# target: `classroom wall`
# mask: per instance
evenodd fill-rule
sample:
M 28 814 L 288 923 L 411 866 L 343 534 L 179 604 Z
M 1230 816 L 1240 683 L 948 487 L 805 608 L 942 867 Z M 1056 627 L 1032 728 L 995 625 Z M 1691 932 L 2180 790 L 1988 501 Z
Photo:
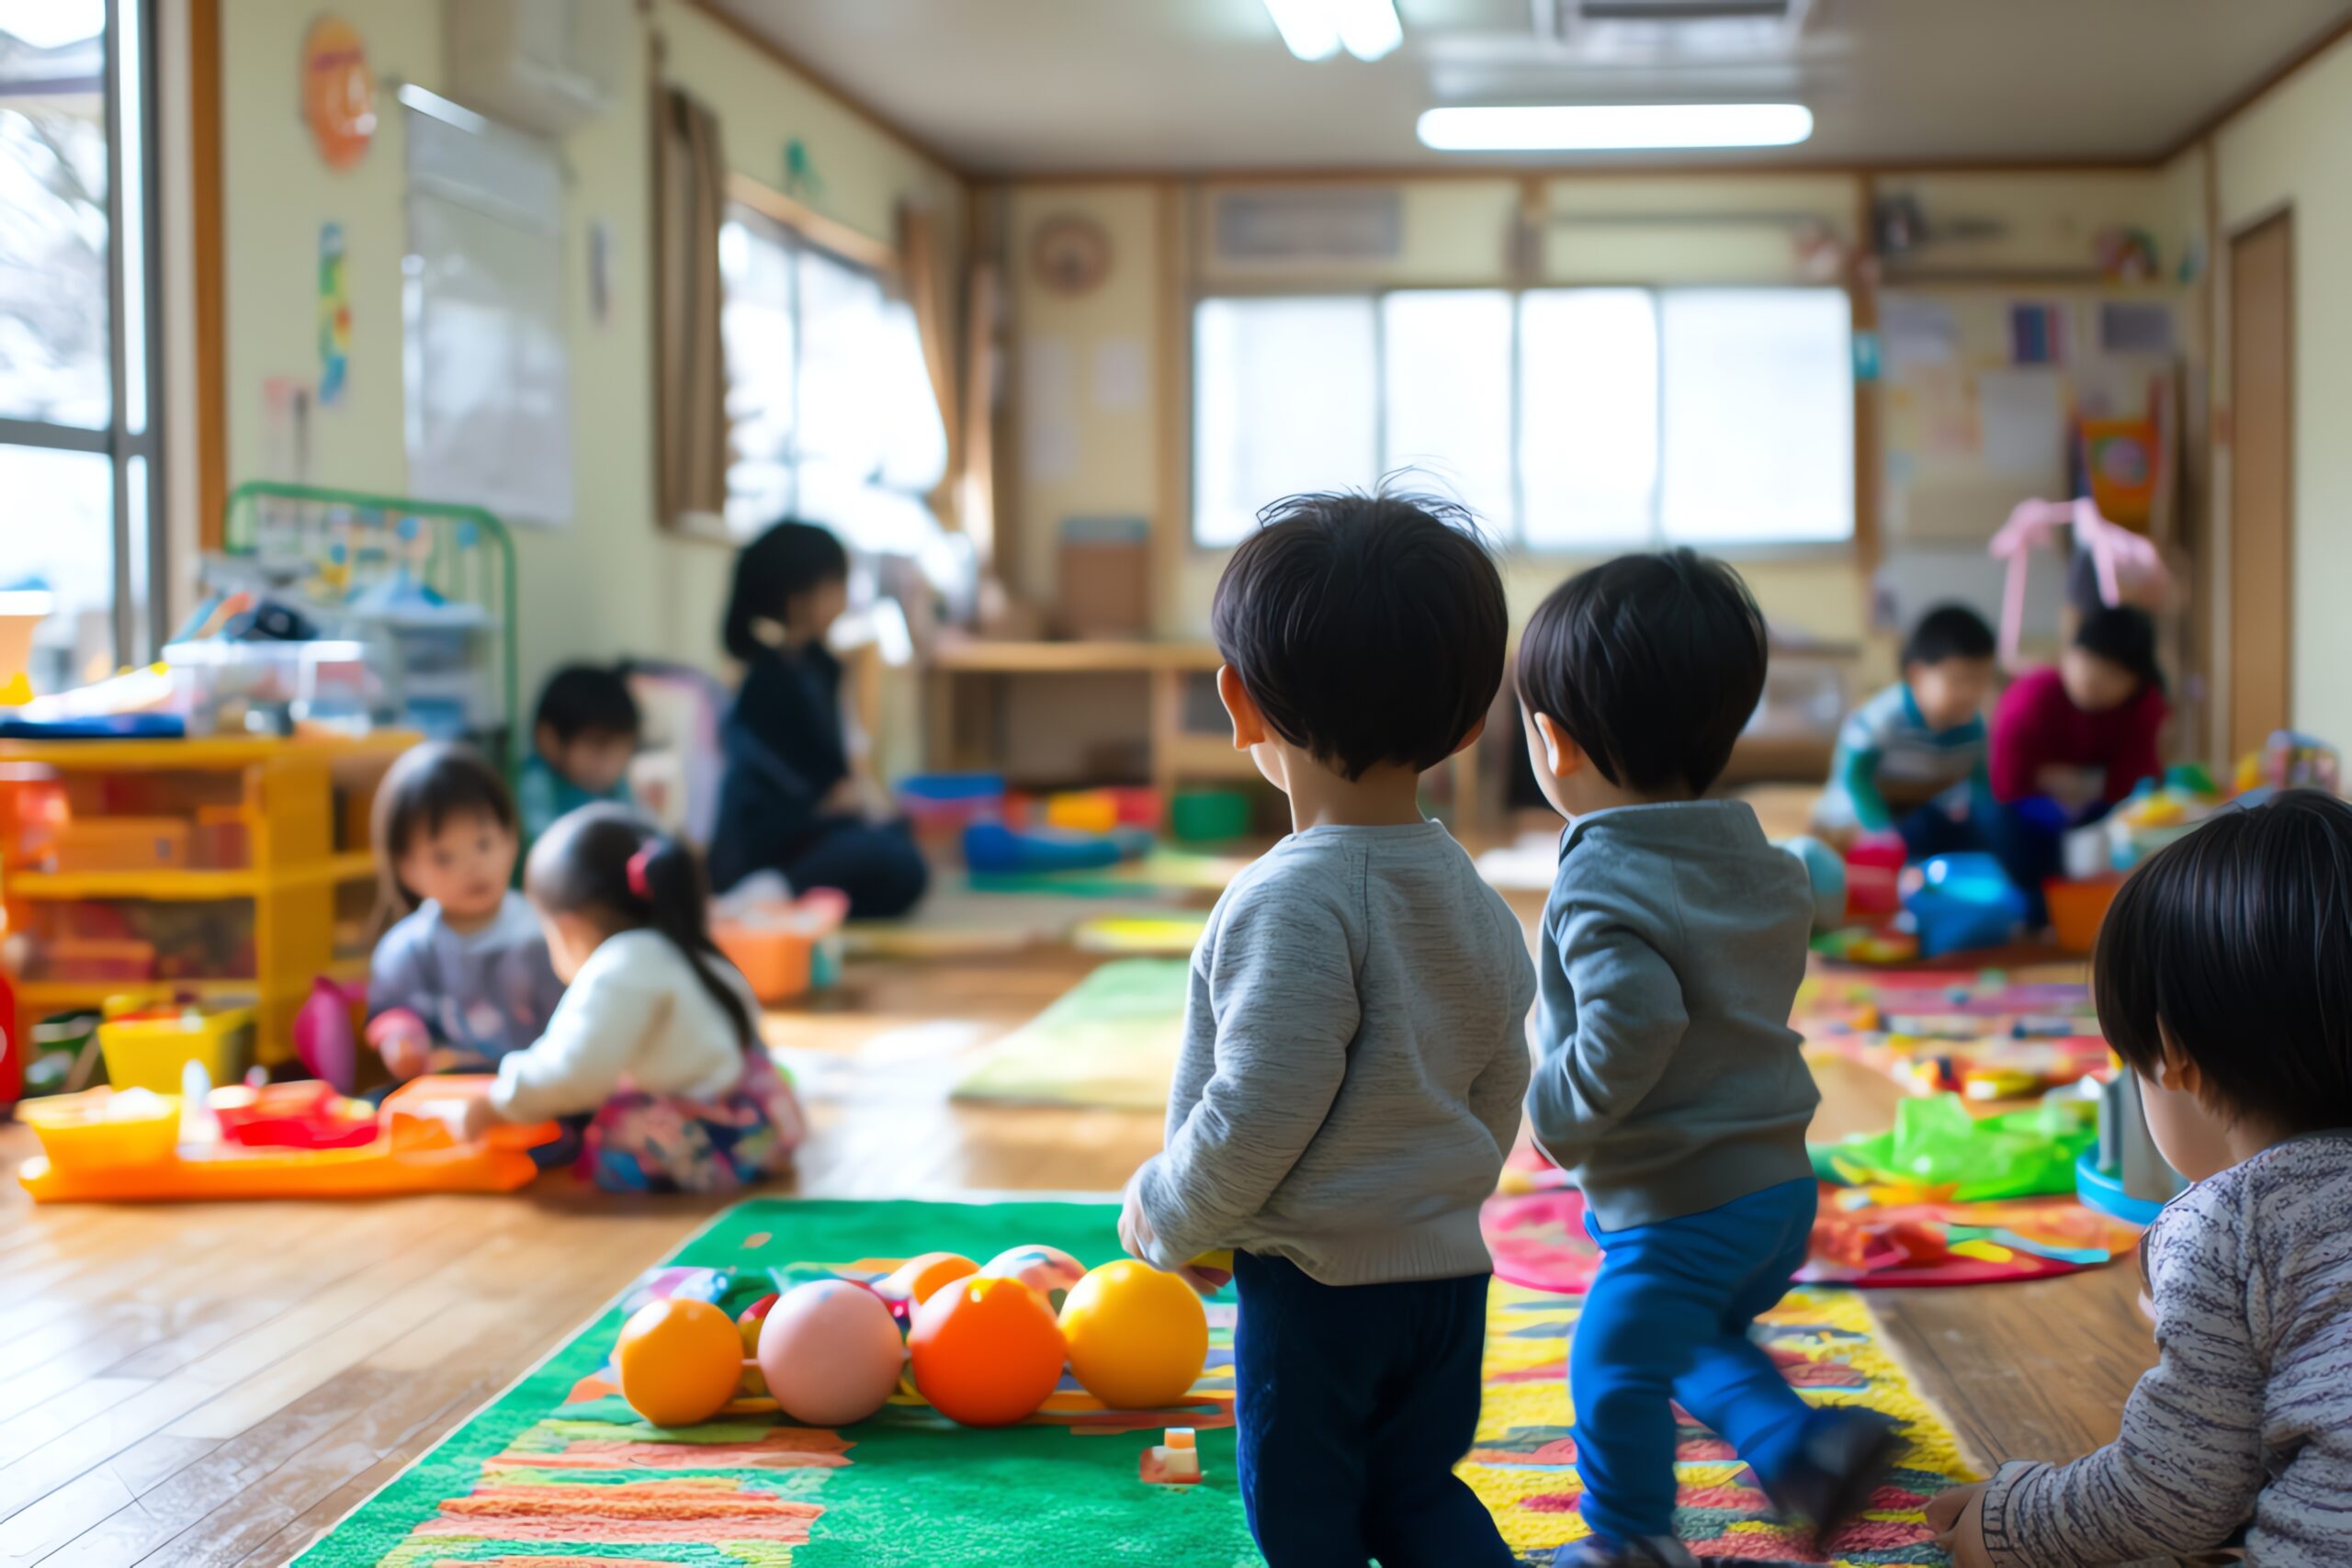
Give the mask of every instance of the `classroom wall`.
M 661 656 L 717 667 L 716 632 L 732 551 L 665 535 L 654 523 L 649 138 L 648 51 L 656 33 L 666 43 L 666 73 L 718 112 L 729 165 L 775 186 L 782 183 L 786 141 L 801 140 L 822 185 L 808 202 L 869 236 L 889 241 L 902 199 L 932 203 L 960 243 L 966 198 L 960 182 L 691 7 L 670 0 L 654 0 L 632 40 L 615 109 L 566 140 L 565 290 L 571 331 L 575 516 L 568 527 L 517 529 L 525 702 L 547 669 L 571 657 Z M 440 6 L 426 0 L 344 0 L 337 11 L 361 31 L 379 83 L 379 130 L 360 164 L 339 174 L 318 159 L 300 122 L 296 62 L 316 0 L 226 0 L 221 23 L 229 469 L 232 482 L 270 473 L 263 384 L 272 377 L 317 378 L 315 268 L 321 224 L 343 224 L 353 329 L 345 403 L 314 414 L 309 476 L 316 483 L 400 492 L 406 487 L 401 371 L 401 263 L 405 241 L 403 114 L 392 97 L 391 78 L 434 88 L 442 77 Z M 610 319 L 593 320 L 586 280 L 589 226 L 601 221 L 612 234 Z M 631 0 L 575 0 L 628 6 Z
M 2341 435 L 2352 418 L 2352 294 L 2340 286 L 2337 267 L 2352 244 L 2352 169 L 2344 153 L 2352 144 L 2352 42 L 2339 42 L 2222 127 L 2211 139 L 2217 200 L 2214 396 L 2217 406 L 2227 402 L 2227 238 L 2291 204 L 2294 250 L 2293 456 L 2294 560 L 2292 723 L 2344 745 L 2352 736 L 2352 617 L 2343 609 L 2342 586 L 2352 578 L 2352 453 Z M 2226 570 L 2229 450 L 2217 445 L 2214 455 L 2215 567 Z M 2215 647 L 2226 658 L 2227 627 L 2216 625 Z
M 1063 518 L 1103 513 L 1152 518 L 1157 544 L 1156 629 L 1163 636 L 1200 636 L 1225 555 L 1189 543 L 1187 291 L 1386 285 L 1498 285 L 1511 280 L 1510 232 L 1526 182 L 1476 177 L 1402 181 L 1403 242 L 1399 256 L 1376 267 L 1216 263 L 1203 240 L 1205 205 L 1221 187 L 1214 183 L 1141 180 L 1013 184 L 1004 199 L 1016 392 L 1007 444 L 1016 460 L 1008 517 L 1017 538 L 1003 565 L 1014 590 L 1050 605 L 1056 538 Z M 1859 177 L 1842 173 L 1548 175 L 1538 187 L 1546 222 L 1530 282 L 1776 283 L 1804 281 L 1782 220 L 1807 219 L 1841 242 L 1852 243 L 1865 196 Z M 2094 233 L 2113 223 L 2145 227 L 2156 239 L 2168 275 L 2186 251 L 2201 211 L 2201 175 L 2179 169 L 1880 176 L 1880 191 L 1909 190 L 1931 214 L 1990 219 L 2001 232 L 1934 249 L 1924 257 L 1939 278 L 1917 288 L 1983 292 L 1985 284 L 1943 281 L 1961 275 L 2011 280 L 2086 273 Z M 1865 642 L 1871 673 L 1888 664 L 1887 638 L 1871 624 L 1871 584 L 1854 551 L 1838 549 L 1763 554 L 1739 562 L 1768 614 L 1783 626 L 1828 640 Z M 1037 226 L 1068 212 L 1093 218 L 1111 238 L 1112 272 L 1093 294 L 1069 299 L 1041 286 L 1024 261 Z M 1582 560 L 1519 556 L 1505 564 L 1515 615 L 1521 615 Z M 1141 399 L 1106 404 L 1093 395 L 1091 371 L 1103 353 L 1140 353 L 1147 366 Z M 1041 352 L 1048 363 L 1043 378 L 1020 373 Z M 2184 332 L 2183 349 L 2196 353 L 2197 333 Z

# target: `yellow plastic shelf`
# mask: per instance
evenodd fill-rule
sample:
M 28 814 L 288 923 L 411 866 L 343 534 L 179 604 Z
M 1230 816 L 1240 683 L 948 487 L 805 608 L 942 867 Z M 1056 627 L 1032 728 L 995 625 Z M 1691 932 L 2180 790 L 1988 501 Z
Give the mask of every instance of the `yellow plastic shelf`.
M 111 997 L 128 997 L 146 1000 L 189 995 L 208 1000 L 228 998 L 255 998 L 266 988 L 253 978 L 122 981 L 16 981 L 15 989 L 21 1006 L 63 1012 L 84 1007 L 96 1008 Z M 369 970 L 366 957 L 334 961 L 325 972 L 337 981 L 349 982 L 364 978 Z M 306 976 L 298 983 L 274 987 L 280 994 L 290 996 L 307 995 L 313 977 Z
M 370 879 L 376 875 L 376 863 L 370 851 L 345 852 L 310 865 L 282 871 L 141 871 L 69 873 L 18 872 L 0 874 L 0 889 L 10 897 L 30 900 L 130 899 L 163 901 L 193 901 L 253 897 L 277 888 Z
M 72 771 L 146 770 L 204 771 L 314 756 L 335 761 L 354 757 L 397 755 L 418 742 L 420 736 L 406 730 L 380 730 L 360 737 L 311 739 L 242 737 L 104 740 L 0 740 L 0 761 L 40 763 Z

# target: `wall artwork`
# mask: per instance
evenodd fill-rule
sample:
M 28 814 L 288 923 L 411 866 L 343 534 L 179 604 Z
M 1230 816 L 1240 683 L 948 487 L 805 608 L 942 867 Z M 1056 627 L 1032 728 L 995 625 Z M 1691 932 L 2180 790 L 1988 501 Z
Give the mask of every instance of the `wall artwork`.
M 301 54 L 300 92 L 303 118 L 321 158 L 333 169 L 346 170 L 359 162 L 369 146 L 377 125 L 376 80 L 359 34 L 347 21 L 331 14 L 318 17 L 306 34 Z
M 317 283 L 317 327 L 319 357 L 318 402 L 328 409 L 341 405 L 346 389 L 348 352 L 351 339 L 351 318 L 346 278 L 345 236 L 340 222 L 327 222 L 320 229 Z

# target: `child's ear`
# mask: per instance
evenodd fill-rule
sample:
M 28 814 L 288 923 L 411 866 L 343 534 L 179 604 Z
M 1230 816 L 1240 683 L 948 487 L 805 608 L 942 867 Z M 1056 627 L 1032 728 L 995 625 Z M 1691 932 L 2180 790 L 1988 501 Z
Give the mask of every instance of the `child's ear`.
M 1556 779 L 1564 780 L 1585 768 L 1588 763 L 1587 754 L 1551 715 L 1538 712 L 1532 715 L 1532 720 L 1544 745 L 1547 771 Z
M 1221 665 L 1216 675 L 1217 693 L 1233 724 L 1235 750 L 1245 751 L 1267 739 L 1266 727 L 1262 715 L 1244 686 L 1237 671 L 1229 665 Z
M 2188 1095 L 2200 1102 L 2204 1101 L 2208 1086 L 2205 1076 L 2195 1061 L 2174 1042 L 2160 1021 L 2159 1030 L 2163 1046 L 2163 1055 L 2159 1065 L 2158 1082 L 2166 1089 Z

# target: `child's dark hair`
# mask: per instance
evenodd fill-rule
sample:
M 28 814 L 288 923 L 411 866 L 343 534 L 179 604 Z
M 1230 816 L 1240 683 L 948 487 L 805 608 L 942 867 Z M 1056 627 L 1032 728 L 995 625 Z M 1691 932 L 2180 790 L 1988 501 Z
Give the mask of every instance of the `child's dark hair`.
M 1384 762 L 1427 770 L 1452 754 L 1485 716 L 1501 682 L 1509 613 L 1499 574 L 1466 509 L 1418 494 L 1335 492 L 1290 496 L 1261 510 L 1259 528 L 1238 546 L 1217 584 L 1212 612 L 1214 641 L 1273 732 L 1352 781 Z
M 2195 1063 L 2222 1110 L 2289 1134 L 2352 1126 L 2352 806 L 2318 791 L 2296 790 L 2253 807 L 2224 810 L 2140 865 L 2119 890 L 2097 941 L 2093 978 L 2098 1021 L 2114 1050 L 2137 1072 L 2156 1077 L 2166 1041 Z
M 470 813 L 486 814 L 509 833 L 516 830 L 518 815 L 503 778 L 481 754 L 467 745 L 447 742 L 425 742 L 406 750 L 393 762 L 379 784 L 373 802 L 371 835 L 379 870 L 382 896 L 380 915 L 393 919 L 419 907 L 419 897 L 398 880 L 398 863 L 417 836 L 436 833 L 451 817 Z
M 2143 687 L 2165 688 L 2165 679 L 2156 660 L 2154 626 L 2152 617 L 2137 607 L 2099 605 L 2083 614 L 2072 640 L 2073 646 L 2124 669 L 2136 677 Z
M 761 622 L 781 623 L 790 599 L 819 586 L 848 580 L 849 558 L 840 540 L 826 528 L 787 518 L 775 524 L 739 552 L 735 564 L 730 597 L 721 634 L 726 651 L 738 660 L 750 661 L 769 647 L 760 633 Z
M 556 670 L 543 687 L 535 716 L 534 730 L 551 729 L 558 742 L 568 743 L 582 736 L 635 738 L 641 731 L 641 715 L 623 674 L 616 668 L 573 663 Z
M 1742 578 L 1724 562 L 1679 549 L 1621 557 L 1572 576 L 1538 606 L 1522 633 L 1515 673 L 1519 698 L 1529 711 L 1551 716 L 1612 785 L 1646 794 L 1679 788 L 1702 795 L 1719 777 L 1762 692 L 1769 658 L 1765 618 Z
M 1932 606 L 1913 627 L 1901 650 L 1900 663 L 1905 669 L 1915 665 L 1932 666 L 1951 660 L 1990 660 L 1996 656 L 1995 632 L 1975 611 L 1963 604 L 1950 603 Z
M 603 804 L 582 807 L 562 817 L 536 842 L 526 865 L 525 889 L 534 905 L 548 914 L 583 914 L 611 932 L 650 928 L 670 940 L 684 956 L 703 987 L 730 1021 L 742 1049 L 753 1050 L 758 1041 L 753 1021 L 742 997 L 725 976 L 726 961 L 709 935 L 707 897 L 700 866 L 688 850 L 624 807 Z

